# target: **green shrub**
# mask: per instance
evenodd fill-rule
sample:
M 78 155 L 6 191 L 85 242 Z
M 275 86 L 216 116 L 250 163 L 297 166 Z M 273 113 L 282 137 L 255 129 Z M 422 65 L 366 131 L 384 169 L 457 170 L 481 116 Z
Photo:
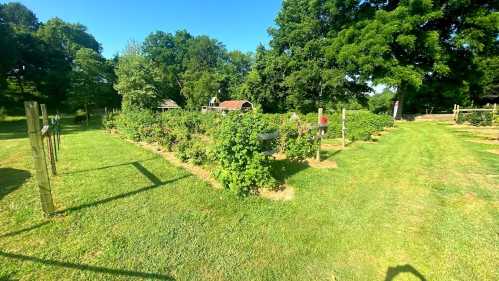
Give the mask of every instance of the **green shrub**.
M 259 187 L 264 187 L 271 188 L 276 186 L 277 182 L 271 175 L 270 164 L 270 157 L 263 154 L 262 152 L 268 149 L 258 135 L 277 129 L 261 114 L 255 113 L 240 114 L 236 113 L 231 113 L 224 117 L 219 130 L 216 135 L 216 142 L 215 153 L 219 166 L 215 174 L 225 188 L 227 188 L 240 195 L 245 195 L 256 193 Z
M 316 134 L 317 134 L 317 130 L 311 130 L 307 124 L 297 119 L 286 118 L 286 115 L 285 118 L 281 123 L 279 130 L 279 142 L 280 150 L 286 154 L 287 159 L 300 161 L 313 156 L 318 146 Z
M 473 111 L 475 112 L 466 113 L 460 112 L 458 115 L 456 123 L 460 124 L 467 123 L 468 123 L 473 126 L 491 126 L 493 123 L 492 116 L 494 115 L 490 112 Z
M 125 135 L 126 137 L 135 141 L 155 141 L 159 140 L 162 136 L 162 132 L 160 124 L 157 115 L 150 111 L 146 110 L 128 110 L 121 113 L 116 119 L 116 126 L 119 132 Z
M 84 111 L 80 109 L 78 109 L 75 113 L 74 120 L 73 120 L 75 124 L 80 124 L 86 121 L 87 119 L 87 112 Z M 90 116 L 88 113 L 88 118 L 90 118 Z
M 469 122 L 471 125 L 476 126 L 491 126 L 492 124 L 492 113 L 490 112 L 480 112 L 476 111 L 465 115 L 465 121 Z
M 178 143 L 175 147 L 175 154 L 177 158 L 184 162 L 190 161 L 192 163 L 196 165 L 201 165 L 207 162 L 208 159 L 207 146 L 200 141 L 192 139 L 194 140 L 185 141 Z
M 102 118 L 102 124 L 105 129 L 109 131 L 115 129 L 116 129 L 116 119 L 120 114 L 119 112 L 111 111 L 105 113 Z

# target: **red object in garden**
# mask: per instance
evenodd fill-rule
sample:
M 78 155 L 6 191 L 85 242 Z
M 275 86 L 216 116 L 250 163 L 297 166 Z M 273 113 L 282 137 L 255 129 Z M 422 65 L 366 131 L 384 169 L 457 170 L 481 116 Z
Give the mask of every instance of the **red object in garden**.
M 325 126 L 328 124 L 328 117 L 324 115 L 325 116 L 321 116 L 320 119 L 320 125 Z

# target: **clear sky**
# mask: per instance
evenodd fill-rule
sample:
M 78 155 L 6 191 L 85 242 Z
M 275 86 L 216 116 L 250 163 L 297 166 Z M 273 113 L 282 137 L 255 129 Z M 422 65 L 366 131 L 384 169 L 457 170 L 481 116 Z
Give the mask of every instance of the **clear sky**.
M 173 32 L 180 29 L 185 29 L 194 35 L 204 34 L 219 40 L 230 50 L 254 51 L 259 43 L 267 44 L 269 40 L 267 29 L 274 25 L 274 20 L 281 6 L 281 0 L 157 0 L 124 0 L 120 1 L 102 0 L 17 0 L 34 12 L 42 23 L 56 16 L 68 22 L 77 22 L 86 26 L 91 34 L 102 44 L 104 56 L 109 57 L 122 50 L 130 39 L 141 41 L 150 33 L 159 30 L 167 32 Z M 0 0 L 3 3 L 12 1 Z

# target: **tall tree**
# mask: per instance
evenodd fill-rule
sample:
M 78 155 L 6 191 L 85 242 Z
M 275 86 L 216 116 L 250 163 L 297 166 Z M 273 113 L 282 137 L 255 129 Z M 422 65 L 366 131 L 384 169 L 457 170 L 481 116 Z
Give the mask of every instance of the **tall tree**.
M 33 32 L 37 30 L 39 26 L 39 22 L 36 16 L 33 12 L 23 5 L 19 3 L 15 2 L 11 2 L 4 4 L 0 4 L 0 16 L 4 22 L 8 24 L 13 28 L 18 31 L 29 32 Z
M 69 102 L 73 107 L 80 108 L 84 108 L 88 119 L 89 107 L 94 105 L 105 104 L 104 101 L 108 101 L 111 97 L 107 95 L 112 94 L 112 79 L 110 66 L 100 54 L 91 49 L 85 48 L 81 48 L 76 52 L 73 66 L 73 70 L 70 76 L 71 86 L 69 93 Z
M 122 106 L 123 110 L 129 110 L 149 108 L 155 108 L 162 97 L 163 97 L 158 89 L 158 69 L 141 53 L 141 48 L 132 44 L 128 46 L 124 53 L 119 59 L 115 70 L 116 74 L 116 82 L 114 85 L 115 90 L 122 96 Z

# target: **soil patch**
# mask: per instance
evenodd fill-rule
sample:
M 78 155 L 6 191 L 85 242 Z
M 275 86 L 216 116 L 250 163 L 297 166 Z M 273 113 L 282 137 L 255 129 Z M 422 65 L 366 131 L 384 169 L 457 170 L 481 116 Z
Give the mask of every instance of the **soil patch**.
M 332 160 L 326 160 L 318 161 L 314 159 L 307 159 L 306 161 L 307 165 L 313 168 L 326 169 L 335 169 L 338 167 L 336 161 Z
M 283 185 L 283 188 L 280 190 L 275 190 L 263 189 L 259 191 L 259 195 L 264 198 L 274 201 L 289 201 L 293 199 L 295 195 L 295 193 L 294 188 L 288 185 Z

